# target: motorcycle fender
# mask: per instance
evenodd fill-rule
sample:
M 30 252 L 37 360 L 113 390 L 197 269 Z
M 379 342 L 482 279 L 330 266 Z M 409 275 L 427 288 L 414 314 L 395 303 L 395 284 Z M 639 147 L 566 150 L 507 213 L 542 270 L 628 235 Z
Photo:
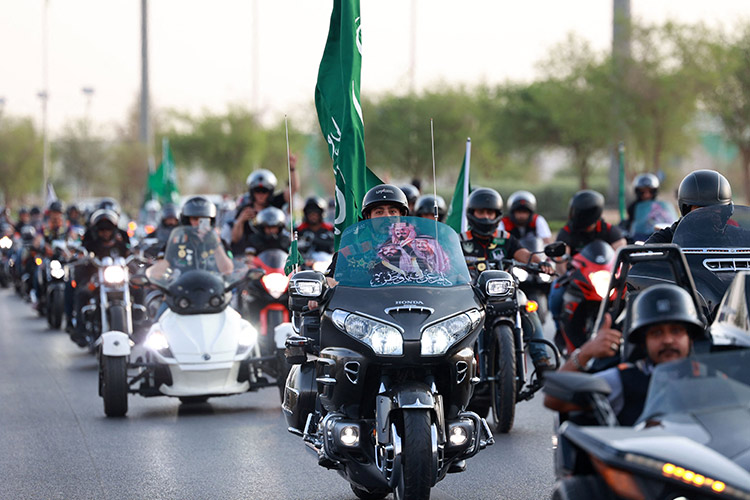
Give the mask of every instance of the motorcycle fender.
M 386 444 L 390 441 L 390 428 L 391 420 L 390 416 L 393 411 L 400 409 L 429 409 L 436 410 L 438 405 L 432 392 L 427 385 L 415 382 L 396 387 L 384 394 L 378 395 L 376 399 L 376 417 L 377 435 L 379 443 Z
M 295 334 L 293 327 L 291 322 L 286 322 L 278 325 L 274 328 L 274 336 L 275 342 L 277 349 L 285 349 L 286 339 L 291 336 Z
M 128 335 L 122 332 L 112 330 L 103 333 L 101 336 L 102 354 L 109 356 L 128 356 L 131 352 L 130 347 L 130 343 Z

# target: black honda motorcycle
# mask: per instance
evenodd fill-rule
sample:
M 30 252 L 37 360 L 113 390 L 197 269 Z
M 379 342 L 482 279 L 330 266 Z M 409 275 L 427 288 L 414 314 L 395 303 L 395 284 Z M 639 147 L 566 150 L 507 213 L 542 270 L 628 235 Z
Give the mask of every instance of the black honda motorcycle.
M 457 236 L 447 225 L 426 219 L 407 217 L 369 219 L 350 227 L 342 234 L 334 277 L 338 284 L 330 289 L 322 273 L 309 270 L 295 274 L 290 283 L 290 304 L 294 313 L 304 311 L 299 333 L 287 341 L 287 359 L 294 364 L 287 379 L 283 408 L 291 432 L 298 434 L 315 453 L 321 466 L 338 471 L 350 484 L 358 498 L 383 498 L 392 492 L 397 499 L 428 499 L 431 488 L 449 472 L 464 471 L 464 461 L 494 441 L 485 419 L 466 409 L 471 397 L 476 365 L 473 347 L 483 322 L 484 306 L 472 285 Z M 308 300 L 318 301 L 320 310 L 307 311 Z M 309 353 L 316 354 L 315 360 L 306 360 Z

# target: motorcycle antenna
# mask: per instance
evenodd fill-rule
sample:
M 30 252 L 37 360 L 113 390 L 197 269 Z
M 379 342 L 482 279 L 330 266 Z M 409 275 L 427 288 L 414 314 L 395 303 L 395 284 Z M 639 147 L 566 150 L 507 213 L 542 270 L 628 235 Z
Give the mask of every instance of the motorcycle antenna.
M 287 116 L 285 113 L 284 117 L 287 160 L 289 191 L 290 230 L 290 234 L 292 235 L 292 255 L 289 256 L 293 259 L 293 265 L 292 269 L 295 274 L 298 270 L 298 257 L 299 257 L 296 243 L 297 241 L 297 234 L 294 228 L 294 193 L 292 185 L 291 168 L 291 159 L 290 161 L 291 154 L 289 144 L 288 123 Z
M 434 196 L 433 203 L 433 211 L 435 222 L 439 220 L 438 204 L 437 200 L 436 183 L 435 151 L 434 150 L 434 133 L 433 118 L 430 119 L 431 139 L 432 165 L 433 187 L 433 192 Z

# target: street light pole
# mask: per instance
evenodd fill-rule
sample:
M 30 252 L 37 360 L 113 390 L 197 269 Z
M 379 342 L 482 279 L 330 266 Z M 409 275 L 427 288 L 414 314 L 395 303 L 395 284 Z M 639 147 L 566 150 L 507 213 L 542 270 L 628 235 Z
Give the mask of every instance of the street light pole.
M 41 191 L 42 201 L 46 196 L 46 191 L 50 173 L 49 156 L 48 123 L 48 115 L 47 111 L 48 97 L 48 31 L 47 21 L 49 0 L 45 0 L 43 12 L 43 25 L 42 29 L 43 41 L 42 53 L 43 90 L 37 94 L 42 102 L 42 124 L 43 146 L 43 181 Z
M 87 127 L 90 125 L 91 101 L 96 89 L 92 87 L 82 87 L 82 92 L 86 98 L 85 109 L 85 115 L 84 117 L 86 121 Z

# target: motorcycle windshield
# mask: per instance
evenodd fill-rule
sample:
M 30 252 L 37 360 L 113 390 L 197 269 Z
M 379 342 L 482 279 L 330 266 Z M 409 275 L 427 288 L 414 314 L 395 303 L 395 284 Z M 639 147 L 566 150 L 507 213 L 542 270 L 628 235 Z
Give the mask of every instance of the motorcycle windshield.
M 638 421 L 643 421 L 663 415 L 674 414 L 684 414 L 722 407 L 744 407 L 750 409 L 750 350 L 732 350 L 699 355 L 673 362 L 659 364 L 652 374 L 644 410 Z
M 649 200 L 639 202 L 635 205 L 633 221 L 631 232 L 634 235 L 638 235 L 649 236 L 659 228 L 669 226 L 679 218 L 675 209 L 670 203 L 660 200 Z
M 706 207 L 692 211 L 681 220 L 674 233 L 673 242 L 684 249 L 742 249 L 750 255 L 750 207 L 733 205 Z
M 411 217 L 385 217 L 362 221 L 346 229 L 341 237 L 334 278 L 340 285 L 365 288 L 389 286 L 413 285 L 433 287 L 451 287 L 470 284 L 471 280 L 457 235 L 449 226 L 431 219 Z
M 213 232 L 205 233 L 199 227 L 185 226 L 177 226 L 170 234 L 163 259 L 167 262 L 165 266 L 157 264 L 148 269 L 146 273 L 150 280 L 158 282 L 163 285 L 168 285 L 176 281 L 180 276 L 189 271 L 199 270 L 222 276 L 225 282 L 232 282 L 247 271 L 247 267 L 242 260 L 234 260 L 234 269 L 229 273 L 222 274 L 217 265 L 216 254 L 220 249 L 221 243 L 217 235 Z
M 271 270 L 284 269 L 288 254 L 282 250 L 278 249 L 270 249 L 262 252 L 255 257 L 255 264 L 259 267 L 265 268 L 268 273 Z

